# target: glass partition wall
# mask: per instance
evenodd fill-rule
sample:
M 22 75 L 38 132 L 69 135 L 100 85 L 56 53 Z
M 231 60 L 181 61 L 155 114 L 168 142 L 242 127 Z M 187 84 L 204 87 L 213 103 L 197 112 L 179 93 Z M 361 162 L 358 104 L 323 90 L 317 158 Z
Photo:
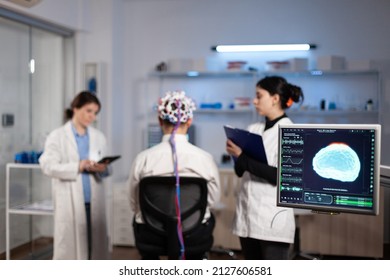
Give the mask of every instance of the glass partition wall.
M 5 250 L 5 240 L 6 230 L 10 230 L 10 247 L 14 248 L 40 237 L 52 236 L 52 221 L 38 216 L 32 217 L 17 215 L 12 215 L 9 229 L 6 229 L 5 214 L 5 176 L 6 164 L 14 162 L 15 154 L 24 151 L 42 151 L 45 138 L 50 131 L 63 123 L 63 118 L 65 91 L 73 88 L 69 83 L 73 77 L 65 77 L 71 72 L 69 67 L 74 67 L 73 56 L 73 37 L 67 37 L 22 23 L 0 17 L 0 112 L 1 117 L 0 134 L 0 256 Z M 41 192 L 51 193 L 50 181 L 36 173 L 23 171 L 19 174 L 13 174 L 13 180 L 10 184 L 10 193 L 12 197 L 22 200 L 27 197 L 42 196 Z M 35 189 L 34 185 L 40 185 L 39 190 Z

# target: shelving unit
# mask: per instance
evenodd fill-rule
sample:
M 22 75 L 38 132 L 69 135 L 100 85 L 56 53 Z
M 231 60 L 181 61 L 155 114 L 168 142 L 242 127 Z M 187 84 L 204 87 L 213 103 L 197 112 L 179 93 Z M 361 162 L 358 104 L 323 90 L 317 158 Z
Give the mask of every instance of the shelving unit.
M 248 125 L 261 119 L 257 114 L 253 107 L 243 110 L 227 109 L 234 97 L 246 97 L 253 98 L 257 81 L 266 76 L 276 75 L 284 77 L 291 83 L 301 87 L 304 93 L 305 99 L 302 105 L 294 103 L 292 107 L 285 112 L 294 122 L 301 123 L 381 123 L 381 86 L 380 73 L 376 70 L 352 71 L 329 71 L 313 70 L 311 71 L 267 71 L 263 72 L 247 71 L 198 72 L 194 71 L 182 72 L 153 72 L 148 75 L 147 83 L 147 90 L 145 96 L 145 104 L 151 108 L 150 103 L 156 101 L 159 93 L 161 95 L 167 90 L 182 89 L 186 91 L 189 96 L 193 97 L 198 105 L 204 101 L 212 103 L 218 102 L 222 103 L 222 109 L 201 109 L 199 105 L 195 113 L 194 125 L 197 131 L 197 137 L 204 137 L 208 135 L 205 130 L 212 131 L 217 134 L 215 139 L 223 142 L 223 134 L 217 129 L 223 123 L 244 128 Z M 321 100 L 334 103 L 337 109 L 330 109 L 320 110 Z M 196 141 L 212 152 L 219 148 L 202 139 Z M 369 99 L 373 100 L 373 107 L 369 111 L 365 109 L 365 104 Z M 148 125 L 149 119 L 155 113 L 150 109 L 145 118 Z M 152 84 L 156 86 L 154 90 L 148 91 Z M 154 116 L 151 121 L 156 122 Z M 146 134 L 144 140 L 149 138 Z
M 229 109 L 235 97 L 247 97 L 252 100 L 255 94 L 255 85 L 262 77 L 276 75 L 284 77 L 291 83 L 301 87 L 304 93 L 305 98 L 302 105 L 295 103 L 286 112 L 293 122 L 298 123 L 381 123 L 381 79 L 379 71 L 375 70 L 351 71 L 327 71 L 313 70 L 311 71 L 266 71 L 262 72 L 250 71 L 211 71 L 199 72 L 195 71 L 179 72 L 153 72 L 148 74 L 146 81 L 146 88 L 142 108 L 148 107 L 147 111 L 139 112 L 143 122 L 139 124 L 140 128 L 157 124 L 156 112 L 153 107 L 153 103 L 168 90 L 183 90 L 196 101 L 198 109 L 194 112 L 195 144 L 211 153 L 218 163 L 225 151 L 223 145 L 225 138 L 222 127 L 226 124 L 244 129 L 250 124 L 263 119 L 251 105 L 249 109 Z M 218 103 L 223 104 L 221 109 L 201 109 L 201 103 L 212 105 Z M 320 104 L 323 99 L 327 104 L 333 102 L 337 108 L 320 110 Z M 144 148 L 149 147 L 148 143 L 150 130 L 144 130 L 142 142 Z M 373 105 L 369 110 L 365 110 L 365 105 L 369 99 L 373 100 Z
M 259 73 L 259 77 L 271 75 L 279 75 L 284 77 L 291 82 L 300 86 L 304 89 L 305 100 L 303 108 L 292 108 L 286 112 L 290 115 L 305 117 L 309 116 L 322 117 L 326 118 L 329 117 L 333 118 L 337 117 L 346 118 L 350 117 L 355 118 L 357 117 L 368 118 L 368 121 L 374 121 L 380 123 L 381 101 L 381 82 L 380 73 L 376 70 L 348 71 L 349 70 L 329 71 L 314 70 L 310 71 L 302 71 L 298 72 L 286 71 L 279 71 Z M 319 104 L 322 99 L 335 102 L 336 106 L 336 110 L 319 110 Z M 372 99 L 375 105 L 373 109 L 369 111 L 363 107 L 368 99 Z M 304 108 L 308 98 L 311 103 L 309 108 Z M 313 107 L 313 100 L 317 100 L 316 101 Z
M 154 72 L 150 74 L 151 77 L 166 78 L 223 78 L 244 77 L 252 77 L 257 76 L 257 72 L 251 71 L 226 71 L 218 72 L 214 71 L 204 72 L 192 71 L 189 71 L 185 72 Z
M 253 113 L 253 109 L 197 109 L 199 110 L 195 111 L 195 114 L 244 114 Z
M 99 99 L 102 104 L 111 104 L 110 98 L 109 94 L 106 94 L 107 90 L 106 75 L 107 77 L 107 66 L 105 62 L 98 62 L 87 62 L 82 64 L 81 75 L 81 86 L 83 90 L 87 90 L 93 92 Z M 100 117 L 94 122 L 94 126 L 101 130 L 108 126 L 110 122 L 110 110 L 109 106 L 103 105 L 103 111 L 99 113 L 101 117 Z
M 167 72 L 154 72 L 150 74 L 150 78 L 158 78 L 159 82 L 159 92 L 161 96 L 166 90 L 172 90 L 172 88 L 164 88 L 164 83 L 171 81 L 175 81 L 176 84 L 180 85 L 180 88 L 186 87 L 188 88 L 192 86 L 196 83 L 211 83 L 211 88 L 208 88 L 208 93 L 217 87 L 215 83 L 223 84 L 229 82 L 229 81 L 236 86 L 243 83 L 246 79 L 250 81 L 250 88 L 255 83 L 258 75 L 258 72 L 248 71 L 235 71 L 213 72 L 204 72 L 190 71 L 188 72 L 179 73 Z M 193 91 L 187 93 L 196 101 L 198 109 L 194 112 L 203 114 L 216 113 L 254 113 L 252 106 L 248 108 L 238 108 L 233 109 L 229 108 L 229 102 L 225 102 L 222 108 L 216 109 L 203 109 L 199 106 L 201 102 L 195 99 L 200 99 L 207 94 L 203 88 L 202 93 L 195 87 Z M 211 98 L 215 98 L 215 95 L 222 95 L 221 97 L 231 94 L 234 89 L 230 89 L 225 92 L 219 92 L 217 88 L 215 93 L 213 91 Z M 247 94 L 244 92 L 237 92 L 235 97 L 245 95 Z M 253 97 L 251 95 L 246 97 Z
M 101 63 L 93 62 L 88 62 L 83 64 L 83 71 L 82 75 L 83 75 L 82 79 L 83 83 L 83 87 L 84 89 L 92 92 L 97 93 L 100 91 L 100 87 L 102 73 L 101 74 L 102 68 Z
M 272 75 L 293 76 L 311 76 L 316 77 L 337 76 L 353 76 L 370 75 L 374 75 L 376 76 L 380 73 L 376 70 L 335 70 L 331 71 L 327 70 L 326 71 L 322 70 L 311 70 L 309 71 L 270 71 L 258 72 L 261 74 L 267 76 Z
M 324 118 L 335 117 L 335 118 L 342 117 L 347 117 L 351 118 L 356 117 L 363 117 L 367 119 L 378 119 L 379 121 L 379 112 L 378 110 L 368 111 L 346 110 L 292 110 L 287 111 L 287 115 L 294 118 L 295 117 L 320 117 Z
M 332 71 L 313 70 L 309 71 L 267 71 L 263 72 L 245 71 L 202 72 L 192 71 L 179 73 L 163 72 L 152 72 L 149 77 L 159 78 L 160 82 L 159 88 L 161 93 L 163 92 L 163 84 L 167 79 L 186 80 L 188 81 L 218 79 L 248 78 L 252 78 L 252 87 L 254 87 L 257 81 L 266 76 L 277 75 L 282 76 L 289 80 L 300 80 L 297 84 L 299 86 L 302 84 L 308 88 L 308 95 L 317 95 L 316 98 L 318 99 L 328 98 L 331 93 L 322 94 L 320 89 L 312 89 L 307 85 L 310 84 L 329 81 L 328 85 L 333 84 L 340 87 L 341 91 L 345 89 L 342 84 L 349 80 L 353 79 L 357 82 L 362 79 L 370 79 L 375 88 L 368 88 L 366 92 L 362 89 L 363 93 L 367 93 L 367 99 L 374 99 L 375 107 L 372 111 L 367 111 L 363 108 L 364 104 L 362 103 L 354 108 L 344 108 L 333 110 L 314 110 L 314 108 L 298 110 L 288 110 L 290 114 L 305 116 L 305 115 L 330 116 L 356 116 L 360 114 L 370 117 L 377 116 L 379 123 L 381 98 L 380 73 L 376 70 L 349 71 L 345 70 Z M 356 92 L 352 92 L 345 91 L 338 95 L 336 86 L 332 93 L 337 98 L 349 99 L 344 103 L 349 102 L 349 103 L 356 102 Z M 198 110 L 197 113 L 234 113 L 253 112 L 253 110 L 229 110 L 224 108 L 220 110 L 216 109 Z M 318 94 L 313 94 L 312 91 L 318 91 Z M 349 84 L 345 87 L 351 87 Z M 306 96 L 306 90 L 304 92 Z M 314 105 L 319 106 L 319 104 Z
M 28 164 L 6 163 L 6 199 L 5 203 L 6 211 L 6 259 L 9 260 L 10 258 L 10 244 L 11 228 L 10 223 L 11 219 L 11 215 L 28 215 L 53 216 L 53 208 L 52 203 L 50 198 L 40 199 L 36 200 L 33 196 L 32 188 L 35 188 L 31 182 L 29 184 L 30 190 L 28 193 L 28 198 L 24 198 L 23 201 L 19 201 L 15 202 L 11 194 L 11 189 L 12 170 L 24 170 L 29 171 L 40 172 L 40 166 L 37 164 Z

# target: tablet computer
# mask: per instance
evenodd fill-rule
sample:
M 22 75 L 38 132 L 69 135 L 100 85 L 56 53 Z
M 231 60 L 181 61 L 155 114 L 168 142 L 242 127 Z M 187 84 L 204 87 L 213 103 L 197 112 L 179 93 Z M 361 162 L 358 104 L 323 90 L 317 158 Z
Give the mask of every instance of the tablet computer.
M 98 162 L 99 164 L 103 163 L 105 164 L 109 164 L 118 159 L 122 156 L 119 155 L 114 155 L 116 156 L 108 156 L 104 157 L 100 160 Z

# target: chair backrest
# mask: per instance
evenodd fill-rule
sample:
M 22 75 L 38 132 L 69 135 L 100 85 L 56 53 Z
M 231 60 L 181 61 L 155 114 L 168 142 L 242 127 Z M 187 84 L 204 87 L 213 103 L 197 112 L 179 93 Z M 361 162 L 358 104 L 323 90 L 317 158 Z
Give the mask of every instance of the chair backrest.
M 179 249 L 177 233 L 177 224 L 178 220 L 176 212 L 175 202 L 176 194 L 176 177 L 171 177 L 150 176 L 142 178 L 139 187 L 139 199 L 142 216 L 146 226 L 155 232 L 167 238 L 168 251 L 168 255 L 172 255 L 177 256 Z M 201 225 L 207 206 L 207 180 L 197 177 L 180 177 L 180 198 L 181 218 L 183 235 L 189 233 Z

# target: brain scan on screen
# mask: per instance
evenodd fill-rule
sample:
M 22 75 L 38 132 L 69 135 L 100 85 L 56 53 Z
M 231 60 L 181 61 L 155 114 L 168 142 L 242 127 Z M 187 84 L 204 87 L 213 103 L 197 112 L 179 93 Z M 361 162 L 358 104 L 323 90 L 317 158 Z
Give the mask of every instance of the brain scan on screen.
M 343 182 L 351 182 L 355 181 L 358 176 L 360 171 L 361 165 L 359 158 L 356 153 L 351 147 L 344 143 L 333 143 L 319 150 L 314 157 L 312 163 L 314 171 L 320 176 L 324 178 L 342 181 Z
M 379 215 L 380 162 L 381 146 L 381 125 L 375 124 L 295 124 L 279 124 L 278 149 L 279 153 L 277 183 L 277 206 L 301 209 L 309 209 L 317 213 L 328 213 L 332 214 L 345 213 Z

